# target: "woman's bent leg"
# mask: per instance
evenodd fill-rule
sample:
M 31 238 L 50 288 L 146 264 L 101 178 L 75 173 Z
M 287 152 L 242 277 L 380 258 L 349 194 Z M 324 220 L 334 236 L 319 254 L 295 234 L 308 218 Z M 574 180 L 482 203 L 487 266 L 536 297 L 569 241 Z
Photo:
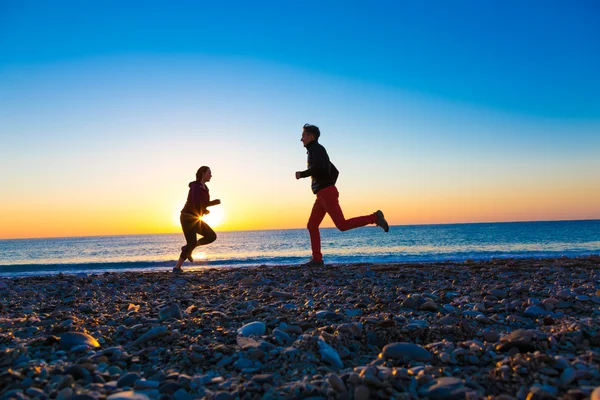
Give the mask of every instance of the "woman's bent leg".
M 196 246 L 201 246 L 209 244 L 216 240 L 217 236 L 213 229 L 207 224 L 203 221 L 200 221 L 197 232 L 203 237 L 196 242 Z M 195 241 L 195 236 L 194 239 Z

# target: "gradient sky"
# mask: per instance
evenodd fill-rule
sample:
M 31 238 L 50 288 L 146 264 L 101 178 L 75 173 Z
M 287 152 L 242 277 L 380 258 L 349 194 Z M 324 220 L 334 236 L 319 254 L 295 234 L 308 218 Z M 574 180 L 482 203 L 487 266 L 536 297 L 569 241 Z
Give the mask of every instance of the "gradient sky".
M 342 1 L 254 2 L 42 1 L 0 0 L 0 238 L 180 232 L 176 219 L 198 166 L 209 165 L 213 172 L 211 196 L 222 200 L 223 223 L 215 230 L 304 228 L 314 199 L 308 180 L 295 181 L 294 172 L 306 168 L 306 154 L 300 141 L 301 127 L 306 121 L 321 126 L 322 142 L 339 170 L 340 202 L 348 218 L 382 209 L 391 224 L 407 224 L 600 218 L 600 4 L 596 1 Z

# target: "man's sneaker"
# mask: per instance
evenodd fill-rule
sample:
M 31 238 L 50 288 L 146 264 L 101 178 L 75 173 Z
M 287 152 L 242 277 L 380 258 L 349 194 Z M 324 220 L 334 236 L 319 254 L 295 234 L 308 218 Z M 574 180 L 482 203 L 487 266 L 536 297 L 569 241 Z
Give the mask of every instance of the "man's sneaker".
M 386 220 L 385 220 L 383 212 L 380 210 L 379 210 L 375 212 L 375 214 L 377 218 L 376 225 L 380 227 L 385 231 L 383 232 L 389 232 L 389 226 Z
M 320 267 L 324 267 L 325 265 L 323 261 L 316 261 L 312 259 L 311 260 L 307 262 L 300 265 L 302 267 L 307 267 L 311 268 Z
M 183 271 L 181 267 L 178 268 L 176 267 L 173 268 L 173 273 L 183 273 Z

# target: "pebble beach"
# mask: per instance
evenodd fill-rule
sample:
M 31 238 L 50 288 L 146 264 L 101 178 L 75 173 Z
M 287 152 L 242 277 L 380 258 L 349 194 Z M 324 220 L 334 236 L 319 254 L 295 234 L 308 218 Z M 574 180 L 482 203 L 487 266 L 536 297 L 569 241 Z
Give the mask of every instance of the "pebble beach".
M 329 265 L 323 268 L 273 267 L 205 269 L 176 274 L 169 272 L 134 272 L 37 276 L 0 279 L 0 399 L 208 399 L 503 399 L 600 399 L 600 256 L 577 258 L 539 259 L 497 259 L 456 263 Z

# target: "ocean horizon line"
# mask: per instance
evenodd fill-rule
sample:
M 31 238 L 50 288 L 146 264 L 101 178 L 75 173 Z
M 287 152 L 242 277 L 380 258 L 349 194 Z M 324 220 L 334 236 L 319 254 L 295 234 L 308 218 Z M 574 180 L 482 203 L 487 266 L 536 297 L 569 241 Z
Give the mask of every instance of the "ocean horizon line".
M 550 223 L 573 222 L 577 222 L 600 221 L 600 218 L 586 218 L 584 219 L 530 220 L 504 221 L 487 221 L 465 222 L 443 223 L 404 224 L 390 225 L 390 228 L 397 227 L 425 227 L 448 226 L 476 225 L 493 224 L 509 224 L 532 223 Z M 61 236 L 22 237 L 10 238 L 0 238 L 1 241 L 36 240 L 61 239 L 95 238 L 114 237 L 148 236 L 157 235 L 174 235 L 181 234 L 181 232 L 159 232 L 155 233 L 133 233 L 111 234 L 85 235 Z M 278 228 L 229 230 L 219 231 L 217 226 L 215 230 L 220 233 L 239 232 L 258 232 L 281 231 L 291 231 L 306 230 L 306 227 L 296 228 Z M 334 226 L 321 227 L 321 229 L 338 229 Z

